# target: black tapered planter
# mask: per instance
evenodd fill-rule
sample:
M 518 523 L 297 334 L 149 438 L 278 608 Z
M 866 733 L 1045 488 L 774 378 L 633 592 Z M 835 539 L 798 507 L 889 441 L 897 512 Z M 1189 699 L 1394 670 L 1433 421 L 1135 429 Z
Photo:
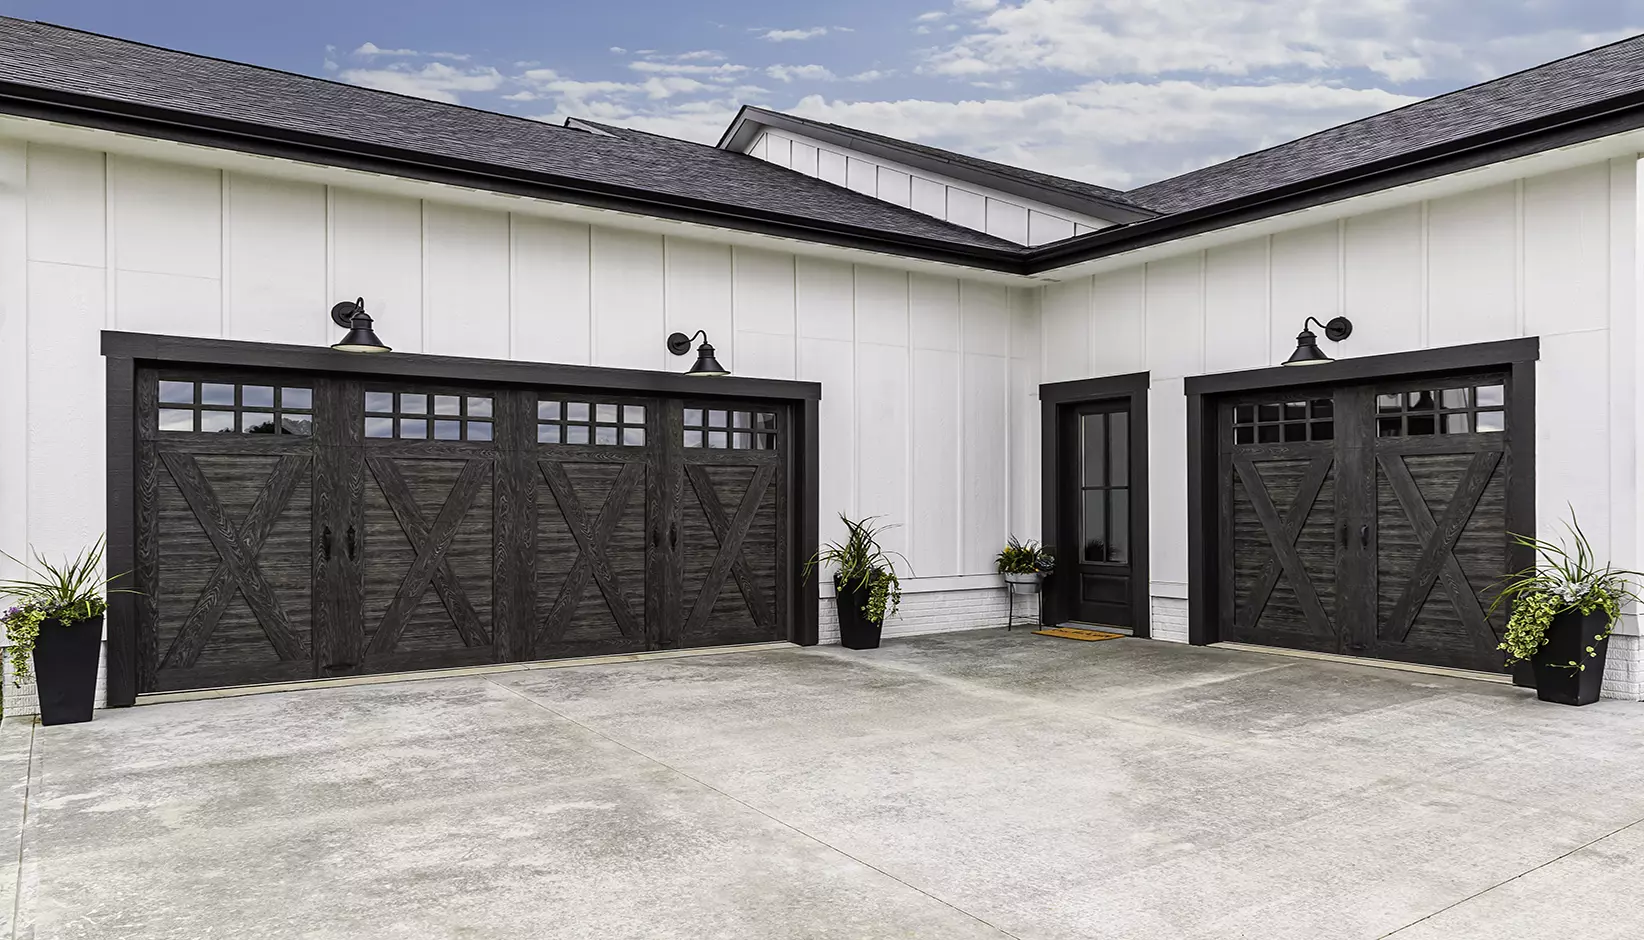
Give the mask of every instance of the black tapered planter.
M 33 659 L 41 721 L 45 726 L 89 721 L 92 717 L 104 619 L 99 616 L 70 624 L 48 621 L 41 624 L 33 653 Z
M 1547 631 L 1547 640 L 1532 658 L 1538 699 L 1568 705 L 1587 705 L 1599 700 L 1607 655 L 1609 614 L 1600 609 L 1590 614 L 1570 611 L 1555 615 Z M 1566 665 L 1573 661 L 1586 665 L 1584 670 Z M 1592 656 L 1585 651 L 1590 645 L 1598 655 Z
M 872 591 L 872 585 L 862 585 L 852 581 L 853 587 L 847 588 L 837 576 L 835 581 L 841 645 L 850 649 L 877 649 L 880 645 L 883 623 L 870 621 L 864 612 Z

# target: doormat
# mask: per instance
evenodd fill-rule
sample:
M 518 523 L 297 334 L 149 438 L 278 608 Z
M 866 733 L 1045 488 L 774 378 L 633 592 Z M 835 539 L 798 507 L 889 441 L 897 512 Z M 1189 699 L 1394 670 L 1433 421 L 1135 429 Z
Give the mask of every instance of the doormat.
M 1124 634 L 1077 628 L 1061 627 L 1034 631 L 1035 635 L 1059 637 L 1087 641 L 1097 641 L 1121 638 Z

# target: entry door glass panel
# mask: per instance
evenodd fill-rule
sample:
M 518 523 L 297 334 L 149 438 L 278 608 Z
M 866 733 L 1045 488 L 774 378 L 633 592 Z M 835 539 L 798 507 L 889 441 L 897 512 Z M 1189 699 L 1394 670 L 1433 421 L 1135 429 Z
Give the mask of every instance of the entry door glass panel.
M 1082 465 L 1080 476 L 1082 482 L 1080 498 L 1083 508 L 1080 544 L 1082 557 L 1085 562 L 1124 564 L 1128 562 L 1129 538 L 1128 483 L 1128 414 L 1124 412 L 1084 414 L 1080 419 Z
M 1127 627 L 1133 625 L 1132 599 L 1130 482 L 1132 478 L 1128 400 L 1115 400 L 1075 406 L 1061 418 L 1062 453 L 1068 456 L 1059 473 L 1062 488 L 1061 505 L 1069 507 L 1056 540 L 1070 548 L 1064 553 L 1057 588 L 1065 615 L 1076 621 Z

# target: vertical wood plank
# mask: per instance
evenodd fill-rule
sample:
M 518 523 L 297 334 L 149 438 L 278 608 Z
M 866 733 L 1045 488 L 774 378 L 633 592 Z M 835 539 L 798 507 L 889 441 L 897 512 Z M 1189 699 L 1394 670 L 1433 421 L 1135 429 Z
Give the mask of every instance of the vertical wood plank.
M 496 420 L 495 437 L 498 447 L 493 500 L 493 581 L 492 634 L 497 662 L 521 661 L 531 659 L 533 627 L 536 621 L 535 601 L 537 510 L 534 460 L 536 393 L 530 390 L 498 391 L 495 397 Z

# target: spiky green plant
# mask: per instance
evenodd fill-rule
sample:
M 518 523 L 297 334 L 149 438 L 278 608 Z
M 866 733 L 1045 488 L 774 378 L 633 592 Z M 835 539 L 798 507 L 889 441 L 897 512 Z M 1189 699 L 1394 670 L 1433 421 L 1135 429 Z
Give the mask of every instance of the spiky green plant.
M 1021 541 L 1011 534 L 1005 547 L 996 558 L 996 570 L 1002 574 L 1021 574 L 1046 573 L 1054 569 L 1055 559 L 1050 550 L 1041 546 L 1036 540 Z
M 1597 658 L 1597 645 L 1610 635 L 1626 602 L 1639 600 L 1632 587 L 1644 574 L 1599 563 L 1588 539 L 1576 520 L 1572 506 L 1570 520 L 1563 523 L 1570 539 L 1558 543 L 1516 534 L 1511 536 L 1516 544 L 1534 550 L 1538 560 L 1531 566 L 1506 576 L 1488 612 L 1492 615 L 1505 603 L 1511 603 L 1511 612 L 1500 649 L 1507 653 L 1507 665 L 1531 659 L 1547 641 L 1547 632 L 1557 614 L 1573 611 L 1586 615 L 1601 609 L 1607 614 L 1606 626 L 1584 648 L 1587 658 Z M 1587 664 L 1578 660 L 1550 665 L 1584 671 Z
M 50 623 L 69 625 L 100 616 L 107 610 L 108 585 L 125 574 L 103 577 L 104 540 L 100 535 L 94 545 L 75 556 L 65 557 L 62 562 L 54 562 L 38 551 L 32 551 L 33 565 L 4 552 L 0 554 L 22 568 L 25 574 L 22 578 L 0 581 L 0 597 L 14 597 L 19 603 L 0 614 L 10 642 L 9 654 L 13 668 L 14 683 L 19 685 L 31 675 L 32 654 L 42 627 Z M 115 593 L 133 593 L 116 589 Z
M 884 517 L 874 516 L 854 521 L 841 512 L 840 517 L 848 533 L 843 541 L 826 543 L 807 563 L 803 574 L 808 578 L 818 566 L 825 565 L 835 568 L 841 590 L 855 590 L 865 587 L 871 589 L 863 612 L 869 622 L 882 624 L 885 618 L 898 612 L 901 596 L 900 581 L 895 569 L 895 560 L 899 559 L 911 571 L 911 566 L 900 553 L 885 550 L 879 545 L 878 538 L 882 533 L 897 526 L 893 524 L 875 524 Z

